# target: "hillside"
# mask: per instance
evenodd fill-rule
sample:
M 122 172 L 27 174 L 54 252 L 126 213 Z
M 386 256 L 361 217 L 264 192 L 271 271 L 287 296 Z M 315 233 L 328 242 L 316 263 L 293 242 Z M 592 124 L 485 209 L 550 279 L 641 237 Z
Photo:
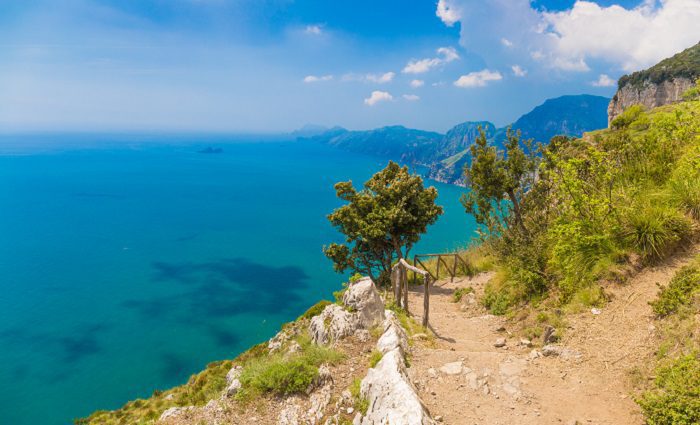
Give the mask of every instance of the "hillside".
M 488 138 L 499 144 L 505 136 L 505 128 L 496 128 L 494 124 L 488 121 L 468 121 L 455 126 L 443 135 L 438 133 L 411 129 L 401 126 L 393 126 L 364 131 L 350 131 L 337 127 L 322 133 L 300 139 L 323 143 L 352 152 L 374 155 L 408 164 L 430 167 L 429 177 L 441 181 L 451 183 L 460 183 L 462 176 L 462 168 L 469 161 L 468 150 L 478 135 L 480 126 L 484 130 Z M 525 137 L 546 143 L 554 136 L 561 135 L 579 137 L 585 132 L 603 128 L 607 125 L 606 109 L 609 99 L 600 96 L 584 95 L 569 95 L 547 100 L 542 104 L 522 116 L 511 125 L 513 129 L 521 130 Z
M 630 106 L 640 104 L 649 109 L 681 100 L 683 93 L 694 85 L 696 80 L 700 77 L 700 43 L 699 43 L 647 69 L 623 76 L 618 80 L 618 90 L 611 100 L 608 109 L 608 121 L 610 122 Z

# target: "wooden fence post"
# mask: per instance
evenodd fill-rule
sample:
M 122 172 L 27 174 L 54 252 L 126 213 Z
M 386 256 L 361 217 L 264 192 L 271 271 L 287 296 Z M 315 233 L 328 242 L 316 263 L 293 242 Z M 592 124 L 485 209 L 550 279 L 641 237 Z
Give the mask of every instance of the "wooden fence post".
M 402 276 L 404 277 L 403 282 L 404 287 L 403 290 L 403 307 L 408 315 L 409 311 L 408 302 L 408 270 L 405 268 L 403 268 L 404 275 Z
M 428 327 L 429 319 L 429 307 L 430 285 L 430 276 L 425 274 L 424 279 L 424 308 L 422 326 L 426 328 Z

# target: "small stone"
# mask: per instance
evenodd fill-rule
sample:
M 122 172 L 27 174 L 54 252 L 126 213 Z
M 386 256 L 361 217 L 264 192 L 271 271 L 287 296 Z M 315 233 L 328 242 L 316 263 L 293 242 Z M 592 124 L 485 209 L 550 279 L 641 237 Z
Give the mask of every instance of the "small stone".
M 601 310 L 597 308 L 593 308 L 592 307 L 591 312 L 593 315 L 597 315 L 601 314 Z
M 534 360 L 535 359 L 539 358 L 541 356 L 540 352 L 536 350 L 532 350 L 529 354 L 529 358 Z
M 439 415 L 434 417 L 434 420 L 438 422 L 443 422 L 443 417 Z
M 352 414 L 354 412 L 354 408 L 352 407 L 348 407 L 346 411 L 348 415 L 349 414 Z
M 506 344 L 506 339 L 504 338 L 497 338 L 493 345 L 497 348 L 499 348 L 504 347 Z
M 486 396 L 487 395 L 491 392 L 490 391 L 488 384 L 485 384 L 483 387 L 483 392 Z
M 431 378 L 436 378 L 438 377 L 438 373 L 437 373 L 436 369 L 432 368 L 429 368 L 427 371 L 428 376 Z
M 497 326 L 494 330 L 494 332 L 503 332 L 507 329 L 502 325 Z
M 531 347 L 532 345 L 532 341 L 526 338 L 521 338 L 519 342 L 519 345 L 527 347 Z
M 456 361 L 458 362 L 453 362 L 443 365 L 440 369 L 441 372 L 447 375 L 457 375 L 461 373 L 462 371 L 462 362 L 460 361 Z

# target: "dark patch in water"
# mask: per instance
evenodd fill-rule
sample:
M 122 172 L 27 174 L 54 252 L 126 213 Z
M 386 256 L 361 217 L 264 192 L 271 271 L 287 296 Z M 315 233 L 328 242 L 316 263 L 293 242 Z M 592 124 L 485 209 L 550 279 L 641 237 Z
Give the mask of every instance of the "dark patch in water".
M 177 385 L 177 383 L 183 381 L 188 375 L 190 371 L 195 369 L 195 365 L 183 357 L 173 353 L 166 353 L 161 356 L 160 366 L 162 366 L 161 371 L 161 382 L 169 382 L 173 385 Z
M 168 319 L 190 324 L 196 323 L 207 324 L 213 319 L 225 318 L 248 312 L 264 313 L 269 312 L 292 311 L 303 302 L 298 291 L 308 285 L 308 276 L 301 268 L 293 266 L 269 266 L 257 263 L 241 258 L 235 258 L 203 263 L 174 263 L 156 262 L 152 264 L 156 272 L 152 281 L 178 284 L 184 287 L 184 292 L 145 300 L 128 300 L 124 305 L 139 312 L 145 319 L 160 320 Z M 215 335 L 218 340 L 225 342 L 230 337 Z

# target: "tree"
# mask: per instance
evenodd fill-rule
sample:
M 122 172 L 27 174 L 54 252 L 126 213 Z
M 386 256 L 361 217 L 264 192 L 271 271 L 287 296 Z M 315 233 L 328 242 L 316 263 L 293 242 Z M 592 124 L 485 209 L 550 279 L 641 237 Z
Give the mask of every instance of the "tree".
M 348 203 L 333 211 L 328 217 L 333 226 L 345 235 L 345 244 L 333 243 L 324 248 L 324 254 L 334 262 L 334 270 L 341 272 L 350 269 L 356 272 L 369 275 L 374 281 L 377 271 L 380 283 L 386 281 L 394 260 L 407 257 L 412 247 L 427 230 L 427 226 L 434 223 L 443 212 L 442 207 L 435 204 L 438 193 L 434 187 L 425 188 L 421 176 L 409 173 L 408 168 L 390 161 L 387 167 L 372 176 L 360 191 L 354 188 L 351 181 L 337 183 L 334 187 L 338 197 Z
M 527 236 L 529 233 L 524 221 L 522 208 L 523 198 L 528 189 L 533 186 L 539 161 L 530 139 L 521 141 L 521 131 L 515 132 L 508 128 L 504 145 L 505 152 L 489 144 L 483 130 L 479 128 L 479 136 L 470 149 L 472 158 L 471 165 L 465 169 L 469 192 L 462 196 L 461 201 L 468 213 L 473 215 L 478 223 L 486 227 L 490 234 L 499 234 L 506 230 L 512 230 L 514 225 L 522 235 Z

